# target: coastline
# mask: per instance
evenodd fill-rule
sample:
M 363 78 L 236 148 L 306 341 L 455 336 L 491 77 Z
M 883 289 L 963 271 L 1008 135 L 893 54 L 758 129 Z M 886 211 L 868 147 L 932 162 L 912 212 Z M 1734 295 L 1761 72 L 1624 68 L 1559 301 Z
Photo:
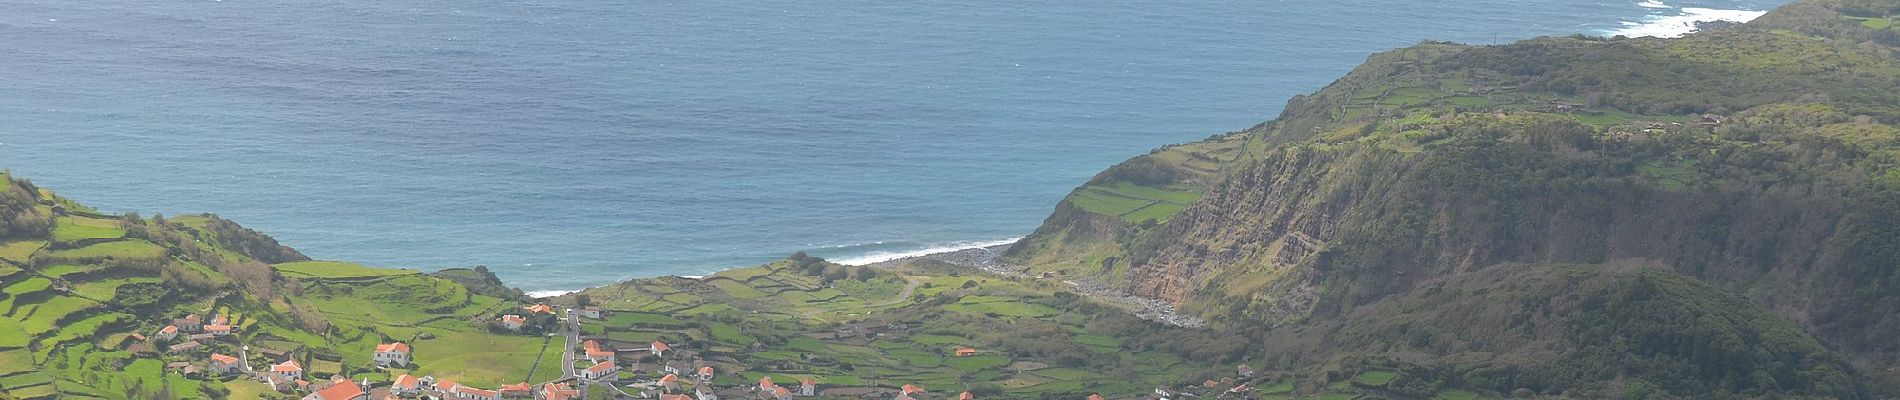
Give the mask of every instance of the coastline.
M 936 259 L 960 265 L 981 267 L 995 261 L 1007 247 L 1023 239 L 1023 236 L 997 240 L 958 242 L 944 245 L 931 246 L 914 250 L 891 252 L 871 252 L 851 257 L 846 257 L 831 261 L 845 265 L 883 267 L 896 265 L 906 261 L 917 259 Z M 526 295 L 532 298 L 545 298 L 556 297 L 574 293 L 591 288 L 613 284 L 636 278 L 627 278 L 575 289 L 561 289 L 525 291 Z M 728 270 L 753 267 L 754 266 L 735 266 L 711 271 L 707 275 Z M 706 275 L 670 275 L 684 278 L 701 279 Z

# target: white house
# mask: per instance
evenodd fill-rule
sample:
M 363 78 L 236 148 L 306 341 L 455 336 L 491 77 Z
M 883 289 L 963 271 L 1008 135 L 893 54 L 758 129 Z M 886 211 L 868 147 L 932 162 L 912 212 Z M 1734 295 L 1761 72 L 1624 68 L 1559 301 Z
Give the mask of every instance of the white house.
M 362 387 L 356 383 L 346 380 L 340 380 L 335 382 L 327 388 L 322 389 L 303 397 L 303 400 L 368 400 L 368 393 L 364 391 Z
M 815 396 L 815 379 L 808 376 L 802 379 L 800 383 L 800 395 L 805 396 Z
M 706 385 L 702 384 L 695 387 L 695 395 L 698 400 L 718 400 L 718 396 Z
M 395 342 L 378 345 L 375 349 L 373 359 L 376 364 L 385 366 L 392 365 L 406 365 L 410 364 L 411 351 L 410 346 L 403 342 Z
M 593 340 L 586 340 L 583 345 L 585 358 L 594 362 L 614 363 L 616 360 L 616 352 L 605 348 L 597 341 Z
M 167 325 L 159 330 L 155 336 L 161 341 L 169 341 L 175 338 L 179 332 L 179 327 L 175 325 Z
M 459 385 L 451 391 L 452 395 L 459 399 L 476 400 L 499 400 L 499 395 L 498 391 L 480 389 Z
M 657 340 L 652 342 L 649 349 L 652 355 L 658 357 L 664 357 L 666 351 L 670 350 L 670 346 L 660 341 Z
M 421 392 L 424 386 L 421 380 L 417 378 L 405 373 L 394 379 L 391 386 L 390 391 L 395 394 L 402 395 L 416 394 Z
M 214 353 L 210 357 L 209 367 L 212 372 L 221 375 L 231 375 L 240 372 L 240 360 L 235 357 L 227 355 Z
M 580 316 L 593 319 L 602 319 L 604 316 L 603 310 L 597 306 L 585 306 L 574 311 Z
M 526 321 L 523 317 L 517 315 L 509 314 L 507 315 L 503 315 L 500 319 L 501 325 L 506 328 L 512 330 L 520 330 L 525 325 Z
M 613 377 L 619 369 L 615 363 L 609 362 L 601 362 L 580 371 L 579 376 L 585 380 L 598 380 Z
M 282 377 L 286 380 L 298 380 L 303 379 L 303 369 L 293 360 L 288 360 L 279 364 L 272 365 L 270 372 L 274 374 Z

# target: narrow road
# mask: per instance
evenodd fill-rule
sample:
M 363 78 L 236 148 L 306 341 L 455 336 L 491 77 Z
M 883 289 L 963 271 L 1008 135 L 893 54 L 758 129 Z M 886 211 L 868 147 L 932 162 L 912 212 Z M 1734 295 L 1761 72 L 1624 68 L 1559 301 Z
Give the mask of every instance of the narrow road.
M 564 337 L 565 345 L 562 358 L 562 374 L 560 380 L 565 380 L 574 377 L 575 367 L 575 355 L 576 347 L 581 344 L 580 335 L 581 330 L 577 315 L 570 309 L 566 309 L 566 322 L 565 326 L 566 330 Z
M 864 307 L 870 308 L 886 306 L 896 304 L 908 300 L 917 288 L 921 285 L 922 281 L 914 277 L 904 276 L 907 283 L 900 293 L 891 300 L 875 303 L 868 304 Z

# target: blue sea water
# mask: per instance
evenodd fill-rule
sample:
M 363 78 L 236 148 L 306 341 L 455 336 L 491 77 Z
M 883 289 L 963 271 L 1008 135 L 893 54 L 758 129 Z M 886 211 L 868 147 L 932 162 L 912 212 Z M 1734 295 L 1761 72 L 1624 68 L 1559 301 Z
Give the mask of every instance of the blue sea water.
M 444 0 L 197 0 L 125 1 L 0 0 L 0 166 L 106 211 L 174 214 L 212 211 L 273 235 L 315 257 L 423 269 L 484 264 L 528 290 L 571 289 L 630 277 L 697 274 L 767 261 L 799 250 L 858 263 L 903 254 L 1006 240 L 1030 232 L 1064 194 L 1102 168 L 1161 145 L 1244 128 L 1276 116 L 1287 97 L 1320 88 L 1373 53 L 1429 39 L 1484 43 L 1571 33 L 1677 35 L 1694 19 L 1745 19 L 1781 0 L 1138 1 Z

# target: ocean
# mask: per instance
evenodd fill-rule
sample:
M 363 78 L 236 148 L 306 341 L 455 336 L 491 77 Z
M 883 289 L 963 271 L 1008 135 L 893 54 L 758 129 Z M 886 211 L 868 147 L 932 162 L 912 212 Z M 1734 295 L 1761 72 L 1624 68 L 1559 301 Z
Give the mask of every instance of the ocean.
M 799 251 L 852 263 L 1006 242 L 1033 230 L 1062 197 L 1097 171 L 1159 146 L 1245 128 L 1276 116 L 1288 97 L 1322 87 L 1374 53 L 1429 40 L 1495 44 L 1540 35 L 1680 35 L 1702 20 L 1747 20 L 1785 1 L 1740 0 L 1598 1 L 1518 0 L 1211 1 L 1201 2 L 1098 1 L 488 0 L 248 0 L 98 1 L 0 0 L 0 166 L 102 210 L 146 215 L 213 212 L 267 233 L 315 258 L 419 269 L 487 265 L 509 283 L 538 292 L 569 290 L 634 277 L 689 275 L 762 263 Z

